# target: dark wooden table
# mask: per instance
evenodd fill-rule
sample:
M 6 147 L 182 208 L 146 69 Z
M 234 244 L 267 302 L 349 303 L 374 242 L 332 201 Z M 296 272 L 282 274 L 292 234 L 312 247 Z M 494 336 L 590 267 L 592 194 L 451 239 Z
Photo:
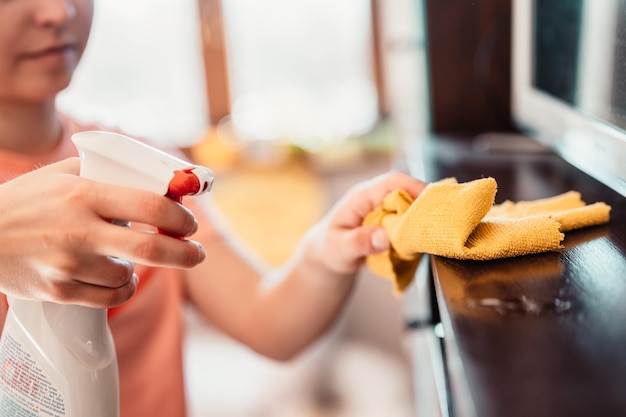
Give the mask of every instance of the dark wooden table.
M 451 414 L 458 416 L 495 417 L 626 416 L 626 199 L 547 151 L 531 146 L 502 147 L 492 141 L 485 147 L 483 142 L 440 137 L 427 148 L 427 179 L 432 180 L 454 175 L 461 182 L 492 175 L 499 184 L 496 202 L 504 200 L 530 200 L 554 195 L 571 190 L 580 191 L 586 202 L 604 201 L 613 207 L 609 224 L 566 233 L 563 251 L 491 261 L 462 261 L 437 257 L 431 259 L 438 310 L 445 332 L 444 342 L 449 364 L 459 363 L 461 368 L 450 365 L 447 373 L 452 401 Z

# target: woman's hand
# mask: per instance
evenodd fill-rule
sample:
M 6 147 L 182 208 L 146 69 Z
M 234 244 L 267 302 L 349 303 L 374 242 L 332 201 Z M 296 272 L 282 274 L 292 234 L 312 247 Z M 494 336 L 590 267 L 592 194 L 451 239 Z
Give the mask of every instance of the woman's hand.
M 100 308 L 114 307 L 130 299 L 137 287 L 137 278 L 134 272 L 134 262 L 150 265 L 189 268 L 203 261 L 205 257 L 204 249 L 196 242 L 174 238 L 145 229 L 127 228 L 112 224 L 110 219 L 121 219 L 153 226 L 176 236 L 189 236 L 195 232 L 197 223 L 189 210 L 165 197 L 148 192 L 96 182 L 78 177 L 79 161 L 74 157 L 33 171 L 0 185 L 0 292 L 24 298 L 76 304 Z
M 362 265 L 367 255 L 383 251 L 389 248 L 389 240 L 383 228 L 371 226 L 361 226 L 366 215 L 381 204 L 384 197 L 390 192 L 397 189 L 404 189 L 415 198 L 420 194 L 425 187 L 425 183 L 402 172 L 390 172 L 354 186 L 346 194 L 334 207 L 320 224 L 312 231 L 309 249 L 312 256 L 329 270 L 337 274 L 347 275 L 354 274 Z

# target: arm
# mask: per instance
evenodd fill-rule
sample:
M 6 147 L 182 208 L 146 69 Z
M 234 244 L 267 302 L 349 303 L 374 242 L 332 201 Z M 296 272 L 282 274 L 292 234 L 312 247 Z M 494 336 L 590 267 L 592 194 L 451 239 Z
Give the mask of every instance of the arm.
M 384 196 L 393 189 L 403 188 L 416 197 L 426 184 L 402 173 L 390 173 L 353 187 L 318 224 L 305 235 L 289 262 L 277 269 L 267 270 L 248 261 L 239 249 L 224 238 L 203 243 L 208 253 L 206 262 L 188 271 L 187 281 L 189 296 L 207 318 L 235 338 L 261 353 L 277 359 L 288 359 L 308 345 L 327 330 L 339 313 L 354 286 L 355 278 L 367 255 L 387 249 L 389 242 L 383 229 L 375 227 L 362 227 L 362 220 L 372 209 L 380 204 Z
M 184 268 L 189 268 L 204 260 L 204 250 L 199 244 L 149 232 L 112 225 L 108 219 L 121 219 L 139 222 L 161 228 L 174 234 L 188 236 L 196 230 L 196 222 L 191 212 L 167 198 L 156 194 L 95 182 L 78 177 L 79 161 L 74 157 L 33 171 L 0 185 L 0 292 L 24 298 L 76 304 L 101 308 L 113 307 L 129 299 L 136 290 L 137 280 L 133 272 L 133 262 Z

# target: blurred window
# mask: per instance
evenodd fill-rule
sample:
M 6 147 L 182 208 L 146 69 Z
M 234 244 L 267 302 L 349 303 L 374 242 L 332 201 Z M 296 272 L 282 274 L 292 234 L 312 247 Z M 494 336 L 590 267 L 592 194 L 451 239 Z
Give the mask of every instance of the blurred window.
M 242 140 L 285 140 L 308 149 L 321 147 L 332 142 L 367 132 L 377 122 L 378 112 L 372 60 L 371 3 L 358 0 L 271 0 L 260 2 L 256 0 L 223 0 L 222 4 L 226 44 L 232 117 L 228 121 Z M 95 0 L 95 16 L 89 46 L 70 86 L 59 96 L 59 107 L 83 121 L 102 123 L 105 127 L 118 128 L 130 134 L 142 136 L 167 146 L 189 146 L 201 139 L 208 126 L 208 111 L 198 0 Z
M 378 117 L 376 89 L 373 72 L 371 18 L 370 2 L 359 0 L 270 0 L 261 2 L 257 0 L 229 0 L 223 2 L 232 105 L 232 122 L 235 129 L 245 140 L 264 140 L 283 139 L 305 148 L 317 148 L 344 138 L 365 133 L 372 128 Z

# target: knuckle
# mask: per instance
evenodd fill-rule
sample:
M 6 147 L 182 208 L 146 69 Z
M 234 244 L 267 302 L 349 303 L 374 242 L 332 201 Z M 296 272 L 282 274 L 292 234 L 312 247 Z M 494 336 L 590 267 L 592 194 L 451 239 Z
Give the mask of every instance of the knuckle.
M 89 186 L 87 182 L 83 181 L 73 181 L 72 185 L 66 187 L 66 191 L 64 191 L 64 196 L 69 204 L 77 205 L 82 204 L 86 201 L 90 201 L 93 200 L 95 191 L 94 188 Z
M 80 263 L 78 259 L 74 256 L 68 253 L 63 253 L 58 255 L 51 265 L 50 270 L 50 277 L 53 281 L 58 282 L 63 282 L 70 281 L 72 277 L 78 274 L 80 270 Z
M 144 216 L 151 223 L 156 219 L 160 219 L 163 214 L 164 210 L 164 206 L 162 198 L 152 195 L 145 194 L 139 197 L 138 205 L 141 209 Z
M 148 260 L 152 261 L 157 260 L 163 256 L 164 251 L 158 240 L 159 240 L 157 235 L 151 235 L 145 234 L 142 238 L 134 247 L 132 253 L 135 259 L 140 260 Z
M 124 286 L 128 284 L 131 280 L 133 276 L 134 271 L 132 266 L 127 262 L 118 259 L 110 258 L 114 261 L 114 266 L 111 270 L 108 276 L 108 286 L 111 288 L 119 288 Z
M 64 303 L 73 301 L 73 296 L 76 286 L 76 282 L 72 277 L 76 275 L 78 268 L 77 264 L 68 257 L 64 260 L 58 260 L 53 264 L 51 263 L 44 268 L 40 268 L 41 284 L 40 289 L 45 298 L 51 300 L 49 301 Z
M 63 248 L 70 249 L 79 248 L 83 251 L 88 242 L 88 236 L 86 232 L 83 228 L 77 227 L 69 227 L 66 229 L 58 232 L 58 237 L 60 245 Z M 76 263 L 72 257 L 66 256 L 63 263 L 72 266 Z

